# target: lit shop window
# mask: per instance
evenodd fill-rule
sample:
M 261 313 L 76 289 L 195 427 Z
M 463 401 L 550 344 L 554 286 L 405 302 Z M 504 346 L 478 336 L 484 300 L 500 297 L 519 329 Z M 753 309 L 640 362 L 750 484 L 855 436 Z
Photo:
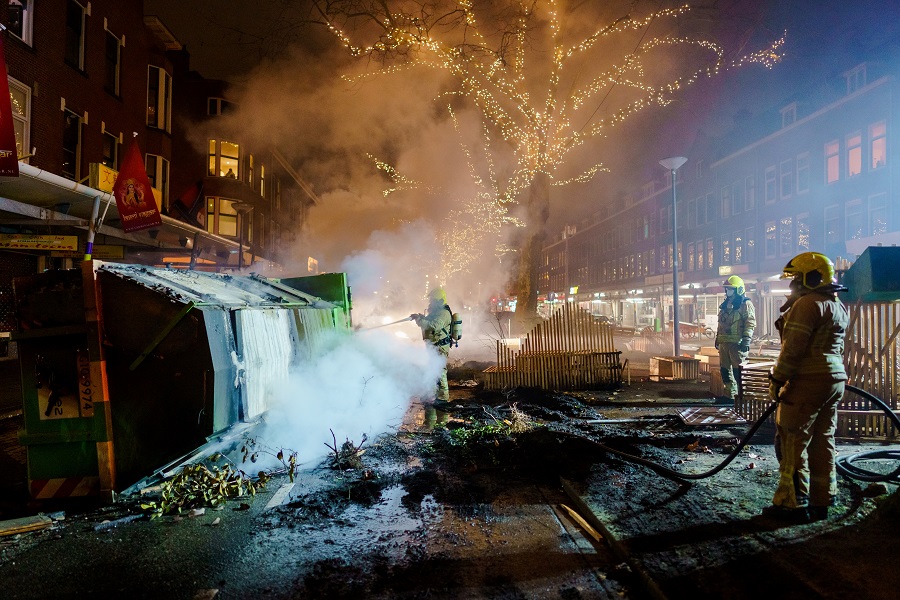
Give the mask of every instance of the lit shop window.
M 785 217 L 780 220 L 779 227 L 780 252 L 781 256 L 793 255 L 794 251 L 793 240 L 793 219 L 790 217 Z
M 722 264 L 731 264 L 732 257 L 731 254 L 731 241 L 727 238 L 723 238 L 721 241 L 721 252 Z
M 707 241 L 707 268 L 711 270 L 714 266 L 714 240 L 710 237 Z
M 207 200 L 207 208 L 206 229 L 211 233 L 225 237 L 237 238 L 238 234 L 238 214 L 234 206 L 234 200 L 215 197 L 209 197 Z
M 164 69 L 154 66 L 148 66 L 148 75 L 147 116 L 147 126 L 171 132 L 171 110 L 172 78 Z
M 776 224 L 773 220 L 765 223 L 765 254 L 766 258 L 774 258 L 776 255 L 777 245 L 776 230 Z
M 871 169 L 877 169 L 886 165 L 887 155 L 886 132 L 886 123 L 882 121 L 869 127 L 869 135 L 871 142 L 871 147 L 870 151 L 871 157 Z
M 741 264 L 744 260 L 744 250 L 742 234 L 741 232 L 736 232 L 734 235 L 734 242 L 733 246 L 734 258 L 734 264 Z
M 797 251 L 801 252 L 810 251 L 810 230 L 809 217 L 808 212 L 797 216 L 796 223 Z
M 837 140 L 829 142 L 825 146 L 825 161 L 826 183 L 833 183 L 839 180 L 840 169 L 839 144 Z
M 232 142 L 220 140 L 209 139 L 209 175 L 236 179 L 240 179 L 239 163 L 240 155 L 240 145 Z
M 848 177 L 853 177 L 860 174 L 862 170 L 862 159 L 861 134 L 856 133 L 847 137 L 846 143 L 847 149 L 847 159 Z

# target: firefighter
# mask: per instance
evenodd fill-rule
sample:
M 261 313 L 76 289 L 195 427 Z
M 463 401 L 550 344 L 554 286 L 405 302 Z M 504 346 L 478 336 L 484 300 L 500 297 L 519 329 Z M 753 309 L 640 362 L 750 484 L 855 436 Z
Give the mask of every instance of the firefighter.
M 782 348 L 770 378 L 770 395 L 778 404 L 776 411 L 776 453 L 779 459 L 779 482 L 773 498 L 773 505 L 763 511 L 766 515 L 795 522 L 826 519 L 837 492 L 834 436 L 837 419 L 837 406 L 842 397 L 847 377 L 843 361 L 844 335 L 850 319 L 847 310 L 837 297 L 837 292 L 847 290 L 835 282 L 833 263 L 824 255 L 814 252 L 805 252 L 793 258 L 784 268 L 782 278 L 791 278 L 791 292 L 775 324 L 782 340 Z
M 449 402 L 449 392 L 446 363 L 452 342 L 451 334 L 452 312 L 448 305 L 445 291 L 441 288 L 434 288 L 429 294 L 429 304 L 426 315 L 416 313 L 409 315 L 421 329 L 424 340 L 432 345 L 444 359 L 444 363 L 441 375 L 437 383 L 435 396 L 438 401 Z
M 717 332 L 715 340 L 715 347 L 719 352 L 721 376 L 725 394 L 720 400 L 732 403 L 737 396 L 741 373 L 741 365 L 745 363 L 749 354 L 750 342 L 756 323 L 755 311 L 752 302 L 745 296 L 745 285 L 740 277 L 732 275 L 724 283 L 726 298 L 719 308 Z

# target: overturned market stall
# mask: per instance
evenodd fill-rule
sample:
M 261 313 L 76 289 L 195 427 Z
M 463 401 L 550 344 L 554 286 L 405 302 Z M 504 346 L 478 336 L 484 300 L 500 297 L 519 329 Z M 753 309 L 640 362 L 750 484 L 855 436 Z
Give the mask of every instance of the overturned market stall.
M 254 275 L 241 276 L 93 261 L 80 270 L 50 271 L 14 280 L 18 325 L 16 334 L 22 370 L 24 427 L 19 440 L 27 447 L 29 488 L 34 499 L 100 494 L 108 497 L 239 423 L 251 423 L 268 409 L 270 384 L 287 375 L 291 367 L 315 355 L 329 332 L 350 329 L 349 295 L 343 274 L 328 274 L 325 287 L 316 277 L 297 277 L 287 283 Z M 333 302 L 303 292 L 307 285 Z

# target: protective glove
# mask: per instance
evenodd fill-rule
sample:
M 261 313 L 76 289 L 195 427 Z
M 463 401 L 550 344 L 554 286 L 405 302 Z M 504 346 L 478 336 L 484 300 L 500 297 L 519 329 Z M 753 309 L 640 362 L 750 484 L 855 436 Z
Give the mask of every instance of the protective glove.
M 745 353 L 749 352 L 750 348 L 750 344 L 742 341 L 739 345 L 739 351 Z
M 773 378 L 771 374 L 769 376 L 769 395 L 772 400 L 778 401 L 780 393 L 785 383 Z

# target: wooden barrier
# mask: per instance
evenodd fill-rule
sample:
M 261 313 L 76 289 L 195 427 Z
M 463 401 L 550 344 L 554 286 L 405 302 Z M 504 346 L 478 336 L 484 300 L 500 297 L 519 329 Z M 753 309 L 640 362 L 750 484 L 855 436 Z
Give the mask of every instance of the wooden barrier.
M 621 353 L 614 348 L 613 326 L 603 323 L 595 323 L 589 313 L 567 303 L 548 320 L 536 326 L 522 341 L 520 352 L 512 350 L 501 341 L 497 341 L 497 365 L 484 371 L 484 381 L 485 389 L 497 390 L 517 387 L 533 387 L 562 390 L 578 390 L 612 386 L 622 384 L 624 366 L 620 360 Z

